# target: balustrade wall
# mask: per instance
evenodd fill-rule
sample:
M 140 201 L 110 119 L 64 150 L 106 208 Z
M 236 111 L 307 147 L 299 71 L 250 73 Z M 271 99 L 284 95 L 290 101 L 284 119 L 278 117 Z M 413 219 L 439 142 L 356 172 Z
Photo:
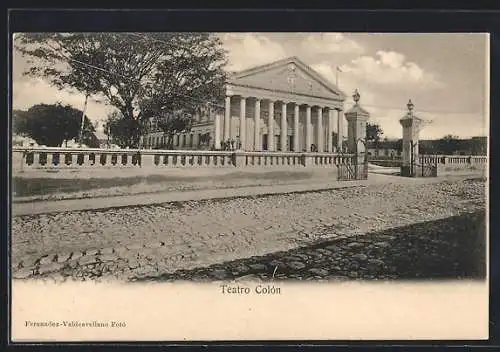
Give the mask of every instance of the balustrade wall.
M 355 154 L 333 153 L 318 153 L 306 152 L 302 153 L 288 152 L 259 152 L 227 151 L 178 150 L 99 149 L 81 149 L 40 147 L 30 148 L 14 147 L 12 154 L 12 172 L 25 171 L 32 169 L 47 169 L 114 168 L 163 167 L 167 168 L 180 167 L 335 167 L 339 165 L 354 164 Z M 420 155 L 418 164 L 435 164 L 440 169 L 449 170 L 454 169 L 485 168 L 487 163 L 487 156 L 458 156 L 436 155 Z
M 478 156 L 456 155 L 419 155 L 419 164 L 434 164 L 441 168 L 451 168 L 449 169 L 458 168 L 456 169 L 464 168 L 464 169 L 473 167 L 478 168 L 485 168 L 488 160 L 486 156 Z
M 57 169 L 72 168 L 70 169 L 109 167 L 113 168 L 162 167 L 275 167 L 279 166 L 286 167 L 332 167 L 343 164 L 353 164 L 355 154 L 325 153 L 264 152 L 224 151 L 180 150 L 97 149 L 82 149 L 41 147 L 27 148 L 14 147 L 12 154 L 12 167 L 14 172 L 32 169 Z

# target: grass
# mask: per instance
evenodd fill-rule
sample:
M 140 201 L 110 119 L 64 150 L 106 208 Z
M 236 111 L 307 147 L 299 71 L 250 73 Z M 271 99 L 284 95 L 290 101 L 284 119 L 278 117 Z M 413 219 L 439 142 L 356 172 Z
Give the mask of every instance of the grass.
M 63 179 L 45 178 L 34 178 L 12 177 L 12 186 L 16 197 L 20 197 L 61 193 L 66 193 L 86 191 L 98 189 L 106 189 L 116 187 L 128 187 L 140 184 L 168 184 L 185 183 L 208 182 L 230 182 L 246 180 L 291 181 L 305 180 L 312 177 L 312 173 L 308 172 L 272 171 L 266 173 L 256 174 L 241 171 L 228 174 L 207 176 L 193 177 L 158 175 L 138 176 L 128 177 L 76 179 L 72 178 Z

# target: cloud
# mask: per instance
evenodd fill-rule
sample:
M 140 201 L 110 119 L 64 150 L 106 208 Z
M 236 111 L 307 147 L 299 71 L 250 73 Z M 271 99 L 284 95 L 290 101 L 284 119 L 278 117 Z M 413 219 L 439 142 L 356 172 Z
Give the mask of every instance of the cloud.
M 387 92 L 381 92 L 363 77 L 343 72 L 339 74 L 339 88 L 348 95 L 343 106 L 347 110 L 354 104 L 351 96 L 355 89 L 358 89 L 361 96 L 360 103 L 370 114 L 369 123 L 378 123 L 384 132 L 383 137 L 392 138 L 402 138 L 402 128 L 398 120 L 406 113 L 406 101 L 401 101 L 400 108 L 392 102 L 387 100 Z M 472 136 L 487 134 L 486 118 L 481 122 L 481 118 L 476 114 L 464 114 L 431 112 L 420 112 L 417 105 L 416 114 L 427 122 L 423 127 L 420 133 L 420 138 L 425 139 L 441 138 L 450 132 L 450 126 L 453 126 L 453 134 L 463 138 L 468 138 Z M 324 62 L 311 65 L 312 68 L 334 84 L 336 80 L 336 68 L 328 62 Z M 386 66 L 397 68 L 404 64 L 404 57 L 395 53 L 383 58 Z M 390 84 L 391 97 L 399 95 L 401 89 Z M 344 135 L 347 135 L 347 123 L 345 123 Z
M 220 36 L 222 40 L 225 48 L 228 52 L 228 64 L 227 69 L 231 71 L 237 71 L 264 64 L 284 58 L 287 56 L 285 50 L 281 45 L 262 34 L 252 33 L 227 33 Z
M 341 33 L 320 33 L 322 34 L 315 33 L 307 36 L 302 42 L 302 46 L 304 50 L 318 54 L 343 53 L 360 54 L 364 52 L 364 48 L 356 41 L 347 37 Z
M 377 96 L 374 91 L 370 89 L 367 85 L 355 76 L 351 75 L 344 75 L 343 73 L 339 73 L 338 87 L 347 95 L 346 102 L 346 107 L 353 102 L 351 96 L 356 88 L 358 90 L 361 96 L 360 103 L 365 105 L 369 104 L 373 104 L 377 102 Z M 337 80 L 336 67 L 327 62 L 320 63 L 311 65 L 311 68 L 335 85 Z
M 352 60 L 350 64 L 346 64 L 341 66 L 342 71 L 372 83 L 383 85 L 411 85 L 418 86 L 425 89 L 442 87 L 442 83 L 438 81 L 434 74 L 427 72 L 415 63 L 407 60 L 403 54 L 392 51 L 377 51 L 376 57 L 366 56 L 362 56 Z

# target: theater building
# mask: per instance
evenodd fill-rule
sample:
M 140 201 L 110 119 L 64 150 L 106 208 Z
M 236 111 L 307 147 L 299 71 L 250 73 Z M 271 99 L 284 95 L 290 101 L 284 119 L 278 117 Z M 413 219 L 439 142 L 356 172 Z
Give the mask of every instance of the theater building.
M 246 151 L 309 151 L 326 152 L 337 151 L 344 139 L 343 132 L 346 121 L 343 112 L 343 103 L 346 96 L 338 88 L 296 57 L 291 57 L 264 65 L 229 74 L 225 89 L 226 93 L 225 100 L 216 105 L 210 105 L 197 116 L 193 117 L 191 132 L 175 135 L 174 140 L 174 149 L 220 149 L 229 142 L 238 149 Z M 165 138 L 155 125 L 154 120 L 150 120 L 150 133 L 142 137 L 141 145 L 145 148 L 158 148 L 165 144 Z

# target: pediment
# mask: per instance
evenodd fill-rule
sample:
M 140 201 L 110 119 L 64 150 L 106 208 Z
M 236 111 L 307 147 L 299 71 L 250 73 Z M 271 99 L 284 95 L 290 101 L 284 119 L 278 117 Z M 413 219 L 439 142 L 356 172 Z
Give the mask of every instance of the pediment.
M 229 83 L 237 85 L 291 93 L 300 95 L 313 96 L 336 100 L 344 100 L 345 94 L 339 89 L 311 68 L 295 57 L 290 58 L 231 74 L 229 79 Z

